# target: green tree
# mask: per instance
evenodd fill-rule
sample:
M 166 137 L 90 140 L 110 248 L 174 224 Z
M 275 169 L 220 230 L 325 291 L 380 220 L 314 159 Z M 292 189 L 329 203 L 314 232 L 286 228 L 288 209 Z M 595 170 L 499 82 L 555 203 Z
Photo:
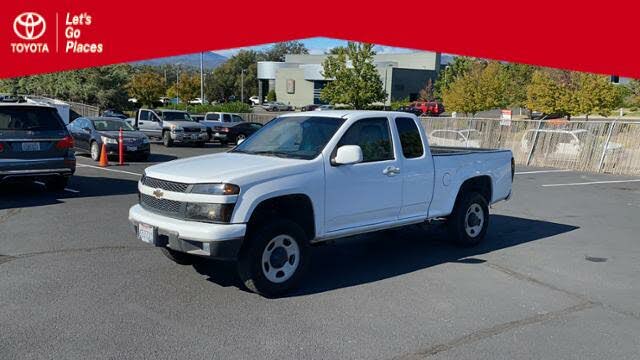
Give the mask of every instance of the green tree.
M 167 96 L 171 98 L 175 97 L 179 98 L 181 102 L 188 103 L 193 100 L 200 96 L 200 77 L 194 73 L 192 74 L 185 72 L 179 75 L 179 81 L 167 89 Z
M 526 104 L 527 108 L 548 114 L 555 113 L 570 113 L 570 106 L 572 99 L 572 93 L 569 78 L 565 73 L 559 70 L 539 69 L 532 74 L 531 82 L 527 88 L 527 99 Z
M 152 106 L 161 97 L 165 94 L 165 86 L 163 78 L 156 72 L 155 72 L 145 70 L 133 75 L 127 85 L 127 89 L 130 97 L 138 99 L 138 104 Z
M 329 82 L 321 92 L 321 99 L 334 104 L 347 104 L 356 109 L 363 109 L 372 103 L 384 101 L 386 96 L 380 76 L 373 62 L 374 53 L 372 44 L 364 44 L 349 42 L 346 48 L 340 51 L 335 55 L 328 56 L 323 63 L 323 76 L 334 80 Z
M 206 77 L 206 91 L 208 100 L 214 100 L 225 101 L 233 97 L 237 99 L 241 98 L 242 81 L 244 77 L 244 88 L 245 99 L 249 97 L 257 94 L 257 63 L 261 58 L 260 53 L 252 50 L 241 50 L 240 52 L 228 59 L 225 63 L 214 69 L 210 76 Z M 244 76 L 241 76 L 244 69 Z
M 442 94 L 443 100 L 449 110 L 470 114 L 474 117 L 477 112 L 487 110 L 506 107 L 508 103 L 506 96 L 506 83 L 504 73 L 499 62 L 492 61 L 488 63 L 477 62 L 472 64 L 470 69 L 463 74 L 458 75 L 453 82 L 447 86 Z
M 276 43 L 264 51 L 261 58 L 265 61 L 277 61 L 281 62 L 285 61 L 285 55 L 290 54 L 309 54 L 308 50 L 302 42 L 298 41 L 290 41 L 286 42 L 282 42 Z
M 636 109 L 640 108 L 640 80 L 632 79 L 626 86 L 626 91 L 625 106 L 629 107 L 635 110 Z
M 572 75 L 573 88 L 571 112 L 572 115 L 585 115 L 587 119 L 592 114 L 598 114 L 603 116 L 607 116 L 614 110 L 622 106 L 623 94 L 621 88 L 611 83 L 609 77 L 600 75 L 575 72 Z
M 272 102 L 276 101 L 276 92 L 274 90 L 270 90 L 267 94 L 268 95 L 266 97 L 267 101 Z
M 443 93 L 459 76 L 463 76 L 465 74 L 471 69 L 472 65 L 478 62 L 478 60 L 474 58 L 458 56 L 459 57 L 455 57 L 451 63 L 445 66 L 444 70 L 440 72 L 439 76 L 434 85 L 434 89 L 436 97 L 441 97 Z
M 509 63 L 502 66 L 504 73 L 504 78 L 507 83 L 506 85 L 505 92 L 506 101 L 510 107 L 526 107 L 527 97 L 527 88 L 530 83 L 535 67 L 525 64 L 519 64 Z
M 435 90 L 434 86 L 433 81 L 430 77 L 424 87 L 424 88 L 420 90 L 419 95 L 420 100 L 427 101 L 431 101 L 435 100 Z

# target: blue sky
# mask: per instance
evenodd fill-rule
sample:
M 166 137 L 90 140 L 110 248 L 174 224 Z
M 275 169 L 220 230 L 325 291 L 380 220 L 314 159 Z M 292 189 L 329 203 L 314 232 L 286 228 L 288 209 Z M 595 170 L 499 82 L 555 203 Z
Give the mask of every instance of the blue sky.
M 319 37 L 315 38 L 303 39 L 301 40 L 309 50 L 310 54 L 322 54 L 334 47 L 346 45 L 348 41 L 328 38 Z M 252 49 L 257 50 L 264 49 L 272 44 L 266 44 L 257 46 L 213 51 L 213 52 L 227 57 L 233 55 L 242 49 Z M 403 48 L 376 45 L 375 49 L 377 53 L 406 53 L 411 52 L 414 50 Z

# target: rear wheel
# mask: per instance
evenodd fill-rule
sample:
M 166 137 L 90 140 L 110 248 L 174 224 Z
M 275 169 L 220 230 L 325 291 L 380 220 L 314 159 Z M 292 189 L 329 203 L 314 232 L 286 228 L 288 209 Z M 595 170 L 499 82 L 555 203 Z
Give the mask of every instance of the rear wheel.
M 457 202 L 453 211 L 448 220 L 448 225 L 450 237 L 453 242 L 458 245 L 467 247 L 477 245 L 484 239 L 489 223 L 489 211 L 487 201 L 482 195 L 476 192 L 468 192 L 461 195 Z
M 305 233 L 299 225 L 292 221 L 284 220 L 274 220 L 253 230 L 247 239 L 247 242 L 241 252 L 238 263 L 238 273 L 245 286 L 253 292 L 269 297 L 278 296 L 295 287 L 304 274 L 308 266 L 309 259 L 309 244 Z
M 60 191 L 64 190 L 67 186 L 70 177 L 56 176 L 55 177 L 51 177 L 47 179 L 44 181 L 46 189 L 50 191 Z
M 100 159 L 100 148 L 96 141 L 92 141 L 90 147 L 90 155 L 93 161 L 99 161 Z
M 165 147 L 169 147 L 173 146 L 173 141 L 171 137 L 171 135 L 169 131 L 165 131 L 164 133 L 163 131 L 163 144 Z
M 242 134 L 238 134 L 235 139 L 236 145 L 238 142 L 239 141 L 244 141 L 246 139 L 246 135 L 241 133 Z
M 162 248 L 162 253 L 169 259 L 180 265 L 192 265 L 195 259 L 195 256 L 185 253 L 176 251 L 169 248 Z

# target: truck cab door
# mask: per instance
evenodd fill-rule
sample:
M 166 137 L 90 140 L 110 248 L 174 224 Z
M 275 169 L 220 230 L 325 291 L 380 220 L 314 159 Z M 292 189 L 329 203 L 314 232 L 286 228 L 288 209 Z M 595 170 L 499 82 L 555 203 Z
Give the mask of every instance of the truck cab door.
M 363 162 L 349 165 L 335 165 L 329 158 L 325 162 L 326 196 L 325 211 L 325 228 L 327 233 L 383 223 L 397 220 L 402 198 L 402 180 L 400 162 L 395 153 L 388 118 L 384 117 L 358 119 L 349 127 L 333 150 L 331 157 L 335 157 L 338 147 L 346 145 L 358 145 L 363 151 Z
M 414 217 L 421 218 L 426 218 L 433 194 L 434 182 L 434 172 L 433 159 L 423 140 L 425 138 L 420 126 L 413 118 L 400 116 L 394 118 L 395 132 L 397 138 L 395 142 L 400 144 L 399 157 L 401 161 L 402 173 L 402 202 L 399 214 L 399 219 L 409 219 Z

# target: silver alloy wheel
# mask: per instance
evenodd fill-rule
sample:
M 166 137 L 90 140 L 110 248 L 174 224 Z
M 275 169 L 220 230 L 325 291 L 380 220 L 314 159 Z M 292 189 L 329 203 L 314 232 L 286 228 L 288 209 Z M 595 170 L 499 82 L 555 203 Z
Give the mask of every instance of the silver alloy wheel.
M 468 209 L 465 216 L 465 231 L 468 236 L 473 238 L 479 235 L 482 230 L 484 223 L 484 212 L 481 206 L 477 203 L 473 203 Z
M 276 236 L 268 242 L 263 251 L 261 265 L 262 271 L 267 280 L 273 283 L 281 283 L 287 281 L 296 271 L 300 262 L 300 248 L 296 241 L 289 235 L 282 234 Z
M 243 140 L 247 139 L 245 138 L 247 137 L 243 134 L 238 134 L 236 137 L 236 141 Z
M 100 158 L 100 150 L 98 145 L 97 142 L 93 142 L 91 145 L 91 150 L 90 148 L 91 154 L 91 158 L 96 161 L 98 161 Z

